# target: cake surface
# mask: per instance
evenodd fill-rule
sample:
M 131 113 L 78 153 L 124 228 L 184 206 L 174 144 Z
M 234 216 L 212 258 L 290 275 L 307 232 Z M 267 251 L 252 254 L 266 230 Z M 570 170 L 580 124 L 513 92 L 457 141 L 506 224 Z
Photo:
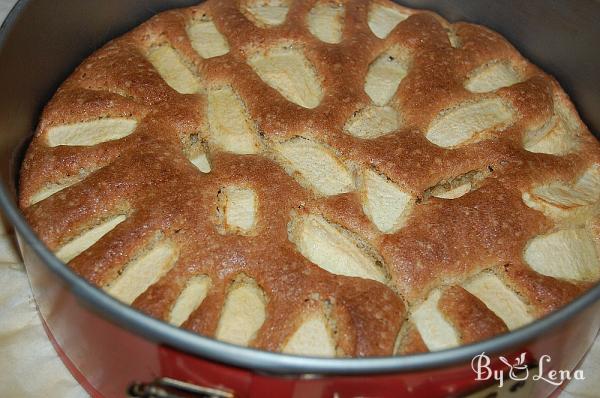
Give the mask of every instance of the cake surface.
M 236 344 L 285 353 L 321 356 L 367 356 L 398 355 L 444 349 L 489 338 L 524 325 L 568 303 L 600 279 L 600 145 L 579 118 L 570 100 L 554 79 L 524 59 L 505 39 L 488 29 L 471 23 L 450 23 L 430 11 L 408 9 L 384 0 L 209 0 L 194 7 L 164 12 L 95 52 L 63 83 L 44 111 L 21 170 L 19 203 L 28 221 L 47 246 L 75 272 L 122 301 L 150 315 L 195 332 Z

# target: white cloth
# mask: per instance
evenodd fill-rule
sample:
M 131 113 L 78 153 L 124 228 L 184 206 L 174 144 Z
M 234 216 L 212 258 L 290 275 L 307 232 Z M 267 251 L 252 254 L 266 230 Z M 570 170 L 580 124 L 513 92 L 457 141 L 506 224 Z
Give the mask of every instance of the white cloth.
M 46 336 L 37 313 L 34 301 L 25 271 L 14 244 L 14 235 L 7 233 L 4 222 L 0 219 L 0 397 L 18 398 L 23 397 L 74 398 L 87 397 L 86 393 L 77 383 L 60 360 Z

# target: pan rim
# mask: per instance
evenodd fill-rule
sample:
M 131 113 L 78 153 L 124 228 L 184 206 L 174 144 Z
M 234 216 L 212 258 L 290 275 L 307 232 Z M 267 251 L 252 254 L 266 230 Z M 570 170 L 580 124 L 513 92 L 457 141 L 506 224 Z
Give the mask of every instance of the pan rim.
M 470 361 L 474 356 L 483 352 L 494 354 L 517 348 L 567 321 L 600 299 L 600 283 L 576 299 L 563 307 L 523 327 L 484 341 L 440 351 L 400 356 L 358 358 L 323 358 L 296 356 L 237 346 L 193 333 L 150 317 L 114 299 L 73 272 L 50 252 L 32 230 L 20 212 L 5 182 L 0 181 L 0 207 L 23 241 L 32 248 L 36 255 L 72 292 L 83 304 L 92 308 L 106 319 L 138 335 L 186 353 L 225 364 L 276 375 L 290 375 L 309 374 L 332 375 L 380 374 L 419 371 L 464 364 Z M 22 12 L 33 0 L 18 0 L 11 10 L 0 28 L 0 51 L 3 47 Z

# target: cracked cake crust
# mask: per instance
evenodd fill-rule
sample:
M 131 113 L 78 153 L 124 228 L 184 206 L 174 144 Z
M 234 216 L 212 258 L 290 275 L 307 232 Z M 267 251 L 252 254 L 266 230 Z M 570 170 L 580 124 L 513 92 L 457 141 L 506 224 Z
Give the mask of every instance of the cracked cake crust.
M 282 352 L 308 313 L 320 312 L 336 356 L 380 356 L 446 348 L 435 326 L 441 323 L 455 330 L 456 345 L 489 338 L 559 308 L 587 289 L 600 277 L 598 260 L 600 176 L 581 189 L 586 195 L 572 198 L 575 181 L 600 162 L 600 145 L 578 117 L 573 105 L 555 80 L 523 58 L 506 40 L 489 29 L 469 23 L 451 24 L 432 12 L 404 8 L 383 0 L 319 1 L 321 5 L 344 8 L 333 15 L 340 20 L 341 33 L 327 33 L 335 43 L 322 42 L 306 23 L 315 0 L 276 3 L 287 12 L 281 24 L 262 23 L 247 9 L 271 3 L 210 0 L 197 6 L 164 12 L 95 52 L 72 73 L 45 108 L 21 170 L 19 206 L 46 246 L 56 252 L 99 224 L 120 217 L 112 228 L 67 262 L 75 272 L 107 291 L 129 266 L 158 247 L 170 258 L 130 304 L 156 318 L 167 319 L 189 280 L 202 274 L 210 279 L 209 289 L 181 326 L 204 335 L 218 337 L 219 322 L 232 289 L 247 278 L 255 282 L 266 317 L 241 345 Z M 585 230 L 592 244 L 588 257 L 564 261 L 567 267 L 586 261 L 591 265 L 580 272 L 550 273 L 525 260 L 524 252 L 534 238 L 576 228 Z M 397 118 L 380 133 L 358 136 L 347 131 L 348 120 L 366 115 L 360 127 L 372 131 L 382 126 L 375 91 L 365 89 L 366 76 L 379 70 L 400 82 L 388 101 L 386 117 Z M 344 246 L 353 247 L 344 266 L 377 267 L 381 279 L 343 274 L 320 251 Z M 523 196 L 557 181 L 568 188 L 551 192 L 568 198 L 542 201 L 558 211 L 558 217 L 531 206 Z M 84 123 L 107 119 L 122 132 L 104 141 L 83 144 L 70 138 L 95 127 Z M 372 32 L 374 7 L 385 7 L 402 16 L 383 39 Z M 230 126 L 210 97 L 224 86 L 242 124 Z M 332 237 L 329 246 L 308 242 L 309 215 L 332 227 L 322 236 Z M 190 38 L 193 32 L 207 33 L 221 47 L 199 54 Z M 495 282 L 506 310 L 494 308 L 481 290 Z M 391 63 L 405 56 L 402 66 L 373 66 L 382 55 Z M 192 160 L 205 155 L 210 172 L 199 171 Z M 440 292 L 439 302 L 429 305 L 434 292 Z M 237 208 L 245 199 L 253 209 Z

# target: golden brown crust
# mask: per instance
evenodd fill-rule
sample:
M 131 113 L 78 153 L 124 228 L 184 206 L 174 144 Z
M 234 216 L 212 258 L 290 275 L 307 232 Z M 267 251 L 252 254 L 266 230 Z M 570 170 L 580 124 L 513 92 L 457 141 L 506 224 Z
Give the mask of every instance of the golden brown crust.
M 532 238 L 555 230 L 554 221 L 523 203 L 522 195 L 537 185 L 574 179 L 600 160 L 600 145 L 576 116 L 578 149 L 559 156 L 527 151 L 522 146 L 527 132 L 540 127 L 552 117 L 557 102 L 573 113 L 574 108 L 555 80 L 528 62 L 499 35 L 483 27 L 465 23 L 450 24 L 433 13 L 398 8 L 412 16 L 397 25 L 384 40 L 374 36 L 367 23 L 369 1 L 347 0 L 341 43 L 335 45 L 323 44 L 307 30 L 305 18 L 315 1 L 292 1 L 285 23 L 271 28 L 259 27 L 246 18 L 236 0 L 211 0 L 198 6 L 162 13 L 94 53 L 67 79 L 45 109 L 21 170 L 20 207 L 42 240 L 54 251 L 98 221 L 120 214 L 128 215 L 125 221 L 68 264 L 78 273 L 100 287 L 112 280 L 138 251 L 157 238 L 169 240 L 177 247 L 178 264 L 134 301 L 133 306 L 165 320 L 189 277 L 208 274 L 212 281 L 210 293 L 182 326 L 205 335 L 214 335 L 230 282 L 241 272 L 256 280 L 267 296 L 267 318 L 251 345 L 278 352 L 294 331 L 294 317 L 315 297 L 331 305 L 338 354 L 356 356 L 391 354 L 398 334 L 412 307 L 423 301 L 434 287 L 459 284 L 484 269 L 505 265 L 502 278 L 539 316 L 569 302 L 587 286 L 538 274 L 522 263 L 523 249 Z M 337 156 L 357 170 L 374 169 L 417 198 L 406 224 L 395 233 L 382 234 L 362 211 L 359 190 L 323 198 L 302 187 L 273 160 L 271 144 L 301 135 L 332 148 Z M 494 92 L 515 112 L 511 126 L 489 132 L 484 140 L 452 148 L 437 147 L 424 134 L 439 114 L 461 103 L 491 97 L 465 90 L 464 83 L 476 68 L 496 60 L 508 61 L 522 76 L 522 81 Z M 364 239 L 381 258 L 390 284 L 332 274 L 307 260 L 287 238 L 291 212 L 317 214 Z M 209 141 L 206 88 L 228 84 L 238 93 L 257 129 L 263 150 L 257 155 L 236 155 L 208 147 L 212 172 L 201 174 L 184 155 L 192 140 Z M 371 102 L 363 87 L 369 65 L 392 45 L 402 45 L 411 55 L 411 65 L 389 105 L 401 113 L 403 123 L 397 132 L 372 139 L 355 138 L 343 130 L 348 118 Z M 252 55 L 280 45 L 297 46 L 314 67 L 325 93 L 318 106 L 310 110 L 289 101 L 261 80 L 245 60 Z M 467 343 L 507 331 L 504 325 L 483 303 L 460 287 L 447 288 L 439 305 Z M 139 121 L 134 133 L 124 138 L 91 146 L 47 146 L 47 137 L 50 127 L 108 117 L 129 117 Z M 257 193 L 258 223 L 252 236 L 219 233 L 215 227 L 218 191 L 231 184 L 250 187 Z M 166 83 L 146 58 L 150 47 L 168 43 L 182 58 L 203 86 L 198 94 L 179 94 Z M 229 42 L 228 54 L 204 60 L 194 51 L 186 32 L 186 23 L 207 14 Z M 475 171 L 485 171 L 486 176 L 470 194 L 451 200 L 429 197 L 424 193 L 438 184 Z M 83 172 L 92 173 L 84 180 L 30 206 L 31 197 L 45 185 Z M 428 349 L 411 322 L 405 334 L 402 353 L 421 352 Z M 452 47 L 449 32 L 457 37 L 461 46 Z
M 503 267 L 504 272 L 503 276 L 516 292 L 524 298 L 536 311 L 539 317 L 543 316 L 565 305 L 591 287 L 591 284 L 582 282 L 576 283 L 569 281 L 557 279 L 536 273 L 529 268 L 521 264 L 510 264 Z
M 408 355 L 413 354 L 424 353 L 429 351 L 419 332 L 412 322 L 408 321 L 404 323 L 402 330 L 403 329 L 397 350 L 397 354 L 402 355 Z
M 461 333 L 460 338 L 461 343 L 466 344 L 483 340 L 508 331 L 507 327 L 501 319 L 490 310 L 487 306 L 474 296 L 459 286 L 454 286 L 445 290 L 442 295 L 438 304 L 440 310 Z

